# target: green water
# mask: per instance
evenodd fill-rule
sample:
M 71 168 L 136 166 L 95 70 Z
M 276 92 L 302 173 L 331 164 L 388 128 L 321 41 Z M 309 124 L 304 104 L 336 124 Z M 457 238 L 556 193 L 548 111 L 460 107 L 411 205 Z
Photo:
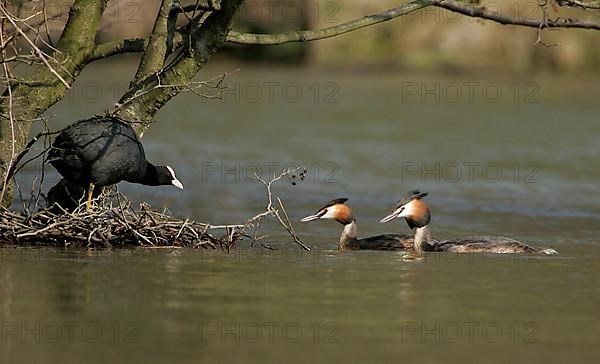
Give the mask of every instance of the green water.
M 266 178 L 272 167 L 277 173 L 288 163 L 303 164 L 310 170 L 307 179 L 294 185 L 286 179 L 274 187 L 294 223 L 335 197 L 349 197 L 362 235 L 409 230 L 404 223 L 378 224 L 403 192 L 417 187 L 429 191 L 433 235 L 440 238 L 482 234 L 505 235 L 559 250 L 558 257 L 529 257 L 470 255 L 428 255 L 420 259 L 389 252 L 335 252 L 340 225 L 327 220 L 294 226 L 312 252 L 300 252 L 275 222 L 264 224 L 262 232 L 275 251 L 249 247 L 245 242 L 229 255 L 214 251 L 140 249 L 107 251 L 1 248 L 0 281 L 1 361 L 6 362 L 330 362 L 537 362 L 594 361 L 600 341 L 600 323 L 595 312 L 600 298 L 600 245 L 599 126 L 595 78 L 437 76 L 387 72 L 365 72 L 243 66 L 226 80 L 231 88 L 223 99 L 201 100 L 191 94 L 179 97 L 162 110 L 143 140 L 149 161 L 173 165 L 186 190 L 120 184 L 120 189 L 135 201 L 147 201 L 157 208 L 169 208 L 174 214 L 219 224 L 238 223 L 263 210 L 266 201 L 264 187 L 251 179 L 253 169 Z M 49 111 L 53 128 L 111 107 L 116 93 L 135 70 L 133 62 L 96 64 L 86 70 L 70 97 Z M 206 79 L 238 67 L 225 65 L 208 68 L 201 77 Z M 19 177 L 29 184 L 37 172 L 32 166 Z M 50 185 L 59 178 L 50 170 L 45 183 Z

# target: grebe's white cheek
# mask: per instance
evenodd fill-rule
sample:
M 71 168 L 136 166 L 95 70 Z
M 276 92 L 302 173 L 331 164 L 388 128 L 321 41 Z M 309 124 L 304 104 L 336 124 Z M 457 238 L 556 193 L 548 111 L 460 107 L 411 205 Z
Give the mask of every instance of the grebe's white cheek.
M 328 207 L 327 210 L 327 212 L 323 215 L 320 217 L 323 219 L 335 219 L 336 215 L 336 208 L 334 207 Z
M 408 217 L 412 215 L 414 211 L 414 206 L 412 201 L 398 209 L 397 211 L 402 210 L 398 215 L 399 218 L 404 217 Z

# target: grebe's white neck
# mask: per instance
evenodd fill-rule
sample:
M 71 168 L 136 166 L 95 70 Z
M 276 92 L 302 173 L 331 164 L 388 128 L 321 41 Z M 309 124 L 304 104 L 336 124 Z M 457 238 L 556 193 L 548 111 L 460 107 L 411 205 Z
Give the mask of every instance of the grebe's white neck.
M 353 219 L 349 224 L 345 224 L 339 240 L 339 250 L 341 251 L 345 250 L 346 246 L 350 243 L 356 241 L 358 238 L 358 228 L 355 220 Z
M 414 248 L 416 252 L 423 252 L 423 245 L 425 244 L 429 244 L 430 239 L 431 237 L 429 227 L 429 225 L 424 225 L 426 226 L 416 228 L 416 230 L 414 240 Z

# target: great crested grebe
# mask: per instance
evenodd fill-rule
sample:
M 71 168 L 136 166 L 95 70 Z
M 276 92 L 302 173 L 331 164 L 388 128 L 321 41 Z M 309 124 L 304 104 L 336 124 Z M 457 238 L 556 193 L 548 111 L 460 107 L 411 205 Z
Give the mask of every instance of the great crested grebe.
M 340 237 L 338 246 L 340 251 L 349 250 L 412 250 L 413 242 L 413 237 L 406 234 L 386 234 L 360 239 L 358 237 L 358 230 L 356 220 L 353 215 L 352 210 L 344 203 L 349 199 L 345 198 L 340 198 L 331 201 L 321 208 L 314 214 L 303 218 L 300 222 L 307 222 L 322 219 L 333 219 L 345 226 Z
M 512 238 L 496 236 L 478 236 L 463 238 L 440 241 L 433 241 L 430 237 L 429 224 L 431 220 L 431 215 L 426 203 L 422 199 L 428 194 L 417 190 L 412 190 L 405 195 L 396 205 L 392 213 L 382 219 L 380 222 L 384 223 L 394 219 L 404 217 L 410 228 L 416 228 L 414 239 L 414 248 L 416 252 L 426 251 L 464 253 L 516 253 L 539 254 L 558 254 L 556 250 L 532 247 Z

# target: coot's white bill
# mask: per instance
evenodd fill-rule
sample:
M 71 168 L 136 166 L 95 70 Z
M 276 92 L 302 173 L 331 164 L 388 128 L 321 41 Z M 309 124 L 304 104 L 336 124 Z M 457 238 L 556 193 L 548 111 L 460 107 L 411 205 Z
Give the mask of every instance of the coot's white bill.
M 175 179 L 171 181 L 172 185 L 178 188 L 183 190 L 184 188 L 183 184 L 177 179 Z

